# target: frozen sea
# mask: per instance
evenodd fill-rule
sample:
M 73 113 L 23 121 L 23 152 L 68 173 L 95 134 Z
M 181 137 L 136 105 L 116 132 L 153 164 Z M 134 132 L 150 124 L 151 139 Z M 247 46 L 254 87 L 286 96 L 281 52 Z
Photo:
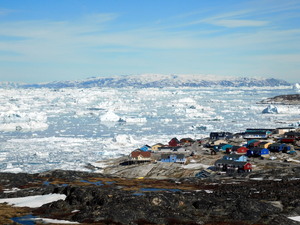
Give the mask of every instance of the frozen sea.
M 293 89 L 288 87 L 234 88 L 214 88 L 147 88 L 143 89 L 129 88 L 112 89 L 108 88 L 66 89 L 0 89 L 0 171 L 35 173 L 53 169 L 89 170 L 85 167 L 88 163 L 92 163 L 129 154 L 133 150 L 146 144 L 166 143 L 173 137 L 184 138 L 182 137 L 201 138 L 206 137 L 213 131 L 243 132 L 247 128 L 273 128 L 291 125 L 297 123 L 300 119 L 300 106 L 277 105 L 279 114 L 261 114 L 267 105 L 257 104 L 260 100 L 278 95 L 296 93 Z

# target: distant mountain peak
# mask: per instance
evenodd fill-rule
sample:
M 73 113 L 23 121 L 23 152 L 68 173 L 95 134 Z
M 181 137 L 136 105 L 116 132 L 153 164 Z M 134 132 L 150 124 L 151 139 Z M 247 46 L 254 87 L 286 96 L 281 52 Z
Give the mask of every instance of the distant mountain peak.
M 283 80 L 272 78 L 263 78 L 241 77 L 209 75 L 199 74 L 188 74 L 184 75 L 180 74 L 172 74 L 168 75 L 164 74 L 142 74 L 138 75 L 127 75 L 107 77 L 92 77 L 84 80 L 76 81 L 62 81 L 46 83 L 32 84 L 18 84 L 14 83 L 10 87 L 30 88 L 59 88 L 76 87 L 80 88 L 101 87 L 110 87 L 114 88 L 131 87 L 137 87 L 141 88 L 156 87 L 212 87 L 216 86 L 233 87 L 257 87 L 272 86 L 270 87 L 279 86 L 290 86 L 291 84 Z M 1 84 L 0 82 L 0 87 L 9 87 L 9 83 Z

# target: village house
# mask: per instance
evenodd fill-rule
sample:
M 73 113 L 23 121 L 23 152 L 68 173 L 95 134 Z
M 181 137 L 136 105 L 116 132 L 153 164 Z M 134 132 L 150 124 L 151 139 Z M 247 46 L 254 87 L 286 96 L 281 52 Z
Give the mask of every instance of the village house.
M 163 144 L 159 143 L 156 144 L 151 146 L 151 150 L 154 151 L 158 151 L 159 149 L 160 148 L 164 146 Z
M 275 129 L 257 129 L 249 128 L 247 129 L 246 130 L 244 136 L 245 139 L 266 139 L 271 135 L 274 130 Z
M 286 144 L 279 143 L 276 143 L 269 145 L 268 149 L 272 152 L 281 152 L 285 153 L 290 150 L 291 150 L 291 146 L 290 146 Z
M 248 162 L 244 162 L 231 160 L 220 159 L 215 162 L 215 164 L 216 170 L 220 170 L 230 172 L 230 171 L 235 172 L 233 171 L 242 172 L 248 172 L 252 171 L 252 164 Z
M 246 162 L 248 158 L 247 156 L 243 155 L 231 154 L 227 154 L 229 155 L 224 155 L 223 158 L 225 160 L 230 160 L 242 162 Z
M 295 131 L 295 127 L 283 127 L 279 128 L 276 128 L 274 132 L 274 133 L 279 135 L 283 135 L 288 132 L 294 132 Z
M 294 138 L 300 140 L 300 132 L 287 132 L 283 135 L 287 138 Z
M 151 146 L 147 145 L 145 145 L 140 148 L 139 149 L 146 152 L 147 151 L 151 151 Z
M 179 149 L 184 147 L 178 146 L 174 147 L 168 146 L 163 146 L 158 148 L 159 152 L 170 152 L 177 151 Z
M 184 138 L 180 139 L 180 145 L 191 146 L 195 141 L 191 138 Z
M 226 139 L 232 137 L 233 134 L 229 132 L 211 132 L 210 134 L 210 138 L 211 140 Z
M 248 140 L 246 146 L 248 148 L 250 148 L 254 146 L 252 145 L 256 142 L 258 142 L 258 140 L 256 139 L 250 139 L 252 140 Z
M 151 152 L 147 151 L 142 151 L 138 149 L 136 150 L 132 152 L 131 151 L 130 158 L 131 160 L 144 161 L 151 161 Z
M 243 146 L 233 146 L 232 148 L 232 152 L 234 152 L 236 154 L 246 154 L 249 149 Z
M 185 163 L 186 161 L 185 155 L 183 154 L 162 154 L 161 156 L 161 160 L 159 161 L 164 162 L 180 163 Z
M 257 147 L 264 148 L 268 148 L 272 143 L 271 142 L 263 141 L 264 142 L 260 142 Z
M 248 150 L 246 154 L 249 157 L 268 157 L 269 155 L 269 150 L 265 148 L 252 148 Z
M 171 139 L 168 144 L 170 147 L 176 147 L 180 145 L 180 141 L 175 137 Z
M 215 150 L 219 150 L 226 151 L 227 149 L 231 149 L 233 146 L 233 145 L 222 143 L 224 144 L 216 145 L 214 147 Z

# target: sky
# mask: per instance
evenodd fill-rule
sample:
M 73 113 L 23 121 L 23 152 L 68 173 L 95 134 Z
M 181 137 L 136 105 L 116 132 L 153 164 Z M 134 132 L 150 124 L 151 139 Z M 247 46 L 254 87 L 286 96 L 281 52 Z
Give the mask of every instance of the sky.
M 164 74 L 210 74 L 224 76 L 279 78 L 291 82 L 300 82 L 300 0 L 294 0 L 142 0 L 0 0 L 0 81 L 7 81 L 31 83 L 70 80 L 81 80 L 89 77 L 123 75 L 135 75 L 147 73 Z

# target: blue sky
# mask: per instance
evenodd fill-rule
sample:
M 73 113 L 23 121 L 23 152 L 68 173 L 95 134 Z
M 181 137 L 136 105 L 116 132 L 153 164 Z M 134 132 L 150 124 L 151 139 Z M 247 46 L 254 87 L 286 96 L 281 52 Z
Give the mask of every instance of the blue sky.
M 0 0 L 0 81 L 12 81 L 32 83 L 59 80 L 75 80 L 95 76 L 105 76 L 150 73 L 173 74 L 211 74 L 228 76 L 259 77 L 271 77 L 283 79 L 292 82 L 299 82 L 300 72 L 300 0 L 255 0 L 251 1 L 233 0 L 184 0 L 60 0 Z

